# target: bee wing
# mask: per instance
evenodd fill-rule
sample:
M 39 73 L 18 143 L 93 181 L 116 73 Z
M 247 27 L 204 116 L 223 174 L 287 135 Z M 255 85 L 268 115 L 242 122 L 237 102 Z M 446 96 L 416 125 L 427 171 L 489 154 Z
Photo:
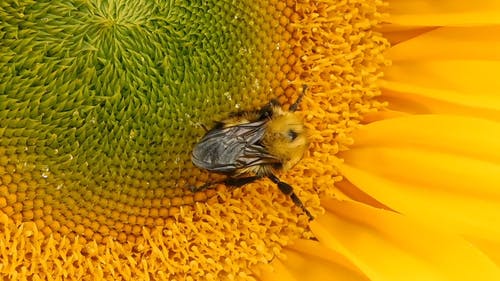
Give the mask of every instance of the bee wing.
M 257 143 L 264 137 L 266 119 L 257 121 L 223 128 L 216 128 L 208 132 L 197 145 L 193 148 L 192 159 L 193 163 L 199 167 L 210 171 L 222 173 L 232 173 L 239 169 L 260 164 L 264 164 L 278 163 L 278 159 L 268 154 L 266 150 Z
M 280 163 L 278 159 L 274 156 L 270 154 L 260 145 L 250 145 L 245 147 L 244 151 L 238 160 L 239 164 L 239 168 L 241 168 L 265 164 L 276 164 Z

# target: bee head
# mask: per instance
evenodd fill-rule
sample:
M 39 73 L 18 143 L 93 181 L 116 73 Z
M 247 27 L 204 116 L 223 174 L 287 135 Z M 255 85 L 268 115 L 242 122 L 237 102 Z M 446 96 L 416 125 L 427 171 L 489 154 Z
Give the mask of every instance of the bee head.
M 266 125 L 266 131 L 263 139 L 263 143 L 269 153 L 279 158 L 284 170 L 288 169 L 295 165 L 302 157 L 308 145 L 306 133 L 302 120 L 292 112 L 283 111 L 281 108 L 278 110 L 273 110 L 273 114 L 271 119 Z

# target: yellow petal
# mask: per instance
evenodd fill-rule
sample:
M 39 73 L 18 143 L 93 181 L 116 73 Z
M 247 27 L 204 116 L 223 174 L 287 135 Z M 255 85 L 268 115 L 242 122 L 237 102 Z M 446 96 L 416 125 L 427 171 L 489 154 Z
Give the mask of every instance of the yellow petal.
M 408 115 L 409 114 L 405 112 L 388 109 L 384 110 L 368 113 L 363 116 L 362 124 L 372 123 L 373 122 L 382 120 L 387 119 L 401 117 Z
M 333 200 L 325 200 L 323 204 L 327 211 L 326 216 L 320 216 L 311 226 L 313 231 L 325 246 L 344 255 L 349 259 L 372 280 L 485 280 L 500 280 L 500 269 L 482 253 L 460 238 L 441 232 L 433 230 L 424 225 L 392 212 L 374 208 L 358 203 Z
M 346 199 L 350 199 L 378 208 L 384 209 L 391 210 L 390 208 L 384 205 L 371 196 L 360 189 L 349 181 L 345 179 L 336 183 L 335 186 L 338 190 L 342 192 L 343 195 L 347 196 Z M 345 199 L 339 197 L 337 194 L 335 198 L 341 199 Z
M 338 253 L 327 248 L 323 245 L 315 241 L 305 240 L 299 240 L 294 245 L 288 246 L 283 251 L 285 258 L 273 260 L 272 265 L 275 271 L 262 269 L 258 274 L 259 280 L 331 280 L 356 281 L 369 280 L 351 263 L 344 257 Z
M 417 27 L 411 26 L 404 26 L 393 24 L 386 23 L 380 26 L 379 30 L 390 43 L 393 47 L 402 41 L 406 41 L 437 28 L 432 26 L 431 27 L 427 26 L 422 27 L 418 26 Z
M 496 76 L 500 69 L 500 53 L 496 50 L 500 49 L 500 36 L 491 36 L 491 34 L 500 34 L 500 27 L 482 27 L 480 28 L 440 28 L 426 33 L 392 47 L 388 54 L 393 61 L 393 66 L 387 69 L 384 81 L 380 84 L 384 90 L 383 95 L 384 100 L 389 102 L 391 109 L 401 111 L 420 114 L 437 113 L 465 115 L 480 117 L 495 120 L 500 120 L 500 79 Z
M 397 64 L 401 61 L 405 61 L 412 60 L 416 61 L 425 60 L 445 60 L 450 59 L 461 60 L 465 59 L 486 60 L 500 59 L 500 54 L 498 51 L 500 47 L 500 35 L 500 28 L 499 26 L 461 27 L 422 28 L 407 30 L 400 30 L 394 26 L 390 25 L 385 28 L 393 28 L 385 32 L 389 32 L 406 33 L 411 39 L 392 46 L 386 54 Z M 476 71 L 482 72 L 482 69 L 476 69 Z M 416 34 L 420 36 L 413 36 Z
M 494 24 L 500 23 L 500 2 L 495 0 L 467 1 L 469 0 L 442 0 L 438 1 L 426 0 L 388 0 L 390 17 L 389 21 L 396 24 L 413 26 L 420 25 L 471 25 Z
M 500 234 L 500 160 L 500 123 L 479 119 L 451 116 L 415 115 L 407 117 L 396 118 L 369 124 L 356 132 L 354 138 L 356 142 L 352 149 L 341 154 L 346 163 L 339 165 L 341 171 L 346 178 L 360 189 L 385 205 L 399 212 L 438 227 L 447 228 L 461 234 L 499 242 Z
M 471 238 L 467 239 L 470 241 L 483 252 L 487 254 L 490 258 L 492 260 L 500 267 L 500 244 L 499 242 L 495 242 L 482 239 L 469 239 Z

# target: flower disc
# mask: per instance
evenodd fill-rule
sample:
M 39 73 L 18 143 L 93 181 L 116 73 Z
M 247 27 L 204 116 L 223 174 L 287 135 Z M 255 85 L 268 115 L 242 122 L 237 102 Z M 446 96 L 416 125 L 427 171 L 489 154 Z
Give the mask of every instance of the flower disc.
M 330 165 L 320 166 L 316 163 L 331 163 L 332 156 L 352 143 L 349 135 L 365 113 L 374 111 L 383 105 L 372 98 L 380 92 L 374 84 L 385 61 L 381 54 L 387 46 L 387 42 L 371 29 L 378 24 L 381 16 L 377 11 L 381 3 L 374 1 L 299 3 L 295 1 L 248 1 L 76 0 L 66 1 L 4 0 L 0 5 L 0 209 L 6 216 L 0 217 L 0 228 L 6 233 L 18 233 L 4 238 L 8 244 L 29 256 L 51 261 L 25 273 L 46 277 L 69 271 L 74 277 L 101 274 L 114 277 L 115 267 L 125 279 L 148 272 L 158 277 L 203 276 L 208 279 L 243 277 L 249 275 L 249 265 L 270 261 L 290 239 L 312 236 L 307 227 L 307 217 L 271 183 L 264 180 L 237 190 L 218 186 L 194 193 L 188 187 L 204 185 L 217 177 L 193 167 L 190 157 L 193 145 L 214 122 L 238 110 L 256 109 L 275 97 L 287 107 L 296 99 L 304 83 L 311 89 L 302 103 L 299 112 L 309 130 L 311 145 L 309 152 L 297 167 L 279 177 L 292 185 L 312 213 L 321 213 L 318 195 L 331 194 L 333 183 L 339 179 L 336 169 Z M 88 260 L 79 271 L 53 260 Z M 18 261 L 13 258 L 1 270 L 17 272 Z M 27 242 L 12 237 L 36 237 Z

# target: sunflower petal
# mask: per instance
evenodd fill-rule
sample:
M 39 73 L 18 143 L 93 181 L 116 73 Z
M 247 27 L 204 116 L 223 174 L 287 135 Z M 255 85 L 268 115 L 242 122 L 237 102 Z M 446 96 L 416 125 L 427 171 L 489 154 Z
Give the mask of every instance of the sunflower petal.
M 351 280 L 355 281 L 370 280 L 360 272 L 356 267 L 340 254 L 325 247 L 321 244 L 315 241 L 305 240 L 298 240 L 295 244 L 284 249 L 283 252 L 287 258 L 273 260 L 272 265 L 275 271 L 267 270 L 262 270 L 258 275 L 260 280 L 283 280 L 284 276 L 288 280 L 343 280 L 347 281 Z
M 500 154 L 500 123 L 479 119 L 453 116 L 418 115 L 408 117 L 396 118 L 372 123 L 358 130 L 354 137 L 357 141 L 351 150 L 341 154 L 345 161 L 339 167 L 345 178 L 378 201 L 392 209 L 438 227 L 448 228 L 461 234 L 497 242 L 500 236 Z
M 311 226 L 313 231 L 325 246 L 346 256 L 356 265 L 372 280 L 500 280 L 500 269 L 482 253 L 471 247 L 469 243 L 457 237 L 433 230 L 424 225 L 406 218 L 402 215 L 353 202 L 343 202 L 335 200 L 325 200 L 323 204 L 327 211 L 326 215 L 318 218 Z
M 390 0 L 388 2 L 390 16 L 389 21 L 393 23 L 412 26 L 423 25 L 469 25 L 496 24 L 500 23 L 500 2 L 495 0 L 468 1 L 466 0 L 444 0 L 440 1 L 424 0 L 408 0 L 404 1 Z
M 393 24 L 386 23 L 388 24 L 382 24 L 379 30 L 390 43 L 393 47 L 402 41 L 406 41 L 412 38 L 414 38 L 439 27 L 428 26 L 420 27 L 421 26 L 416 27 L 412 26 L 404 26 Z
M 471 242 L 483 252 L 487 254 L 490 258 L 492 260 L 500 267 L 500 242 L 494 242 L 481 239 L 467 239 Z
M 445 60 L 449 59 L 462 60 L 466 59 L 477 60 L 483 60 L 500 59 L 500 55 L 498 51 L 500 47 L 500 36 L 491 36 L 495 34 L 500 34 L 500 26 L 472 27 L 456 27 L 422 28 L 406 30 L 399 30 L 396 26 L 388 25 L 384 31 L 394 33 L 406 33 L 411 39 L 392 46 L 387 53 L 396 66 L 401 61 L 413 60 L 417 62 L 423 60 Z
M 495 120 L 500 120 L 500 98 L 497 93 L 500 89 L 500 81 L 496 75 L 500 69 L 500 56 L 497 50 L 500 49 L 500 36 L 488 36 L 492 34 L 500 34 L 500 27 L 482 27 L 480 28 L 439 28 L 392 47 L 388 54 L 394 65 L 385 72 L 385 80 L 381 83 L 384 100 L 388 101 L 391 109 L 412 113 L 437 113 L 454 114 L 475 116 Z

